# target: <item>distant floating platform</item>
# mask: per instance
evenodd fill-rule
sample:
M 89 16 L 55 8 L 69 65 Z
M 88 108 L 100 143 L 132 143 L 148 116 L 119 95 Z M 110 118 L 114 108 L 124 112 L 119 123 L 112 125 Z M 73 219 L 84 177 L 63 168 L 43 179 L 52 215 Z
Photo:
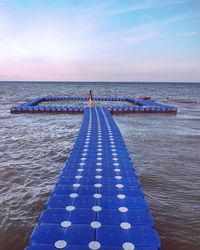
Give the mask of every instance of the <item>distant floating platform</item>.
M 45 102 L 56 101 L 81 101 L 85 102 L 88 101 L 88 97 L 78 97 L 56 96 L 50 96 L 46 97 L 42 97 L 34 99 L 29 100 L 22 104 L 15 106 L 11 107 L 10 112 L 15 114 L 22 113 L 61 113 L 59 114 L 68 113 L 84 113 L 86 107 L 82 106 L 77 106 L 55 105 L 46 105 L 45 106 Z M 130 103 L 130 105 L 114 106 L 116 105 L 110 106 L 103 106 L 108 109 L 110 113 L 114 114 L 127 113 L 173 113 L 177 114 L 177 108 L 173 106 L 166 105 L 158 103 L 154 101 L 149 98 L 121 98 L 101 97 L 93 98 L 93 101 L 109 101 L 113 102 L 117 101 Z M 41 105 L 42 102 L 44 105 Z

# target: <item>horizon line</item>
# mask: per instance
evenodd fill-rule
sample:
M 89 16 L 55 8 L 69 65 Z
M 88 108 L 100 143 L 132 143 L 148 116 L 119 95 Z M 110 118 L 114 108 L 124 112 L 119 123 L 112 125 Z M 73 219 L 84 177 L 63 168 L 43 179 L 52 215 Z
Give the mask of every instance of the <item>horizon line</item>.
M 78 81 L 72 80 L 74 81 L 66 80 L 57 80 L 59 81 L 54 80 L 50 81 L 52 80 L 0 80 L 0 83 L 4 82 L 8 83 L 15 82 L 23 82 L 46 83 L 191 83 L 200 84 L 200 81 L 149 81 L 151 80 L 147 81 L 91 81 L 93 80 L 85 81 Z

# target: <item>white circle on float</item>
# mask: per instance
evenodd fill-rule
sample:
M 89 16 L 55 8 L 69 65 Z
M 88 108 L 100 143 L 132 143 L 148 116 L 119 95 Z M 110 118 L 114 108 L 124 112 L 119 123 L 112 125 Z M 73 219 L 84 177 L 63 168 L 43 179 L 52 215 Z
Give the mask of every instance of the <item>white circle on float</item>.
M 122 176 L 115 176 L 115 179 L 119 180 L 122 179 Z
M 103 154 L 101 153 L 97 153 L 97 156 L 101 156 Z
M 87 149 L 83 149 L 84 152 L 87 152 L 89 150 Z
M 62 221 L 61 224 L 62 227 L 65 228 L 70 227 L 72 223 L 69 221 Z
M 95 176 L 96 179 L 101 179 L 103 177 L 100 175 Z
M 84 166 L 86 164 L 84 163 L 79 163 L 80 166 Z
M 111 149 L 112 152 L 116 152 L 116 149 Z
M 84 161 L 88 158 L 82 157 L 84 158 L 81 158 L 82 161 Z
M 110 144 L 115 144 L 112 140 L 110 143 Z M 113 145 L 111 145 L 111 146 L 112 146 Z
M 126 230 L 130 229 L 131 228 L 131 224 L 127 222 L 122 222 L 120 225 L 120 227 Z
M 98 199 L 102 197 L 102 195 L 98 193 L 95 193 L 93 196 L 93 197 Z
M 114 169 L 115 172 L 120 172 L 122 170 L 118 169 Z
M 80 172 L 84 171 L 84 169 L 80 168 L 76 170 Z
M 99 206 L 93 206 L 92 209 L 93 211 L 97 212 L 101 211 L 102 208 Z
M 103 170 L 101 168 L 97 168 L 96 171 L 101 172 Z
M 133 244 L 129 242 L 125 242 L 122 246 L 124 250 L 134 250 L 135 248 L 134 244 Z
M 83 177 L 80 175 L 75 176 L 76 179 L 81 179 Z
M 97 188 L 103 187 L 102 186 L 102 184 L 98 183 L 97 183 L 93 185 Z
M 122 184 L 116 184 L 116 187 L 119 188 L 123 188 L 125 186 Z
M 101 161 L 103 159 L 101 157 L 97 157 L 97 160 Z
M 111 145 L 111 148 L 115 148 L 115 145 Z
M 114 161 L 118 161 L 118 158 L 113 158 Z
M 126 198 L 126 195 L 122 194 L 118 194 L 117 197 L 117 198 L 122 199 Z
M 78 194 L 76 193 L 72 193 L 69 195 L 71 198 L 75 198 L 78 197 Z
M 102 149 L 100 148 L 98 148 L 97 151 L 102 151 Z
M 72 186 L 76 188 L 80 187 L 80 184 L 78 183 L 74 183 Z
M 115 163 L 112 165 L 116 166 L 119 166 L 119 163 Z
M 91 227 L 96 229 L 101 227 L 101 223 L 97 221 L 94 221 L 90 223 L 90 225 Z
M 75 210 L 75 206 L 67 206 L 66 209 L 67 211 L 71 211 Z
M 126 207 L 119 207 L 118 209 L 119 211 L 124 213 L 128 211 L 128 208 Z
M 99 162 L 95 164 L 98 166 L 101 166 L 102 164 L 103 163 Z
M 86 153 L 82 153 L 82 156 L 86 156 L 88 154 Z
M 90 249 L 95 250 L 100 249 L 101 245 L 98 241 L 91 241 L 88 245 Z
M 63 240 L 59 240 L 54 243 L 56 244 L 54 244 L 57 249 L 62 249 L 66 247 L 67 246 L 67 242 Z
M 113 156 L 117 156 L 117 153 L 112 153 Z

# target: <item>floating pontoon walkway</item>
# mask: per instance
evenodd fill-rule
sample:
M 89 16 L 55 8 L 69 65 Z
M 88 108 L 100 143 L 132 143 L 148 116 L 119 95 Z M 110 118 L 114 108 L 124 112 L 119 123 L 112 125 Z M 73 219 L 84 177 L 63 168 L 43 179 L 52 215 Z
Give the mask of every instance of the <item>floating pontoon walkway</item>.
M 68 161 L 67 161 L 59 179 L 46 205 L 45 211 L 42 214 L 37 225 L 30 238 L 30 246 L 25 250 L 53 250 L 57 249 L 76 250 L 87 250 L 91 249 L 112 250 L 156 250 L 160 249 L 160 243 L 159 238 L 154 228 L 152 219 L 140 185 L 126 147 L 120 132 L 112 117 L 106 108 L 99 108 L 85 108 L 84 116 L 81 128 L 77 139 Z
M 88 101 L 88 97 L 78 97 L 56 96 L 50 96 L 48 97 L 42 97 L 34 99 L 28 100 L 28 101 L 17 106 L 13 106 L 10 110 L 11 113 L 61 113 L 59 114 L 68 113 L 84 113 L 84 106 L 77 106 L 55 105 L 45 105 L 45 102 L 62 101 Z M 115 114 L 120 113 L 177 113 L 177 108 L 173 106 L 161 104 L 154 101 L 150 99 L 136 98 L 121 98 L 101 97 L 93 98 L 93 101 L 108 101 L 113 103 L 117 101 L 130 103 L 130 105 L 126 105 L 116 106 L 115 105 L 109 106 L 105 106 L 110 112 Z

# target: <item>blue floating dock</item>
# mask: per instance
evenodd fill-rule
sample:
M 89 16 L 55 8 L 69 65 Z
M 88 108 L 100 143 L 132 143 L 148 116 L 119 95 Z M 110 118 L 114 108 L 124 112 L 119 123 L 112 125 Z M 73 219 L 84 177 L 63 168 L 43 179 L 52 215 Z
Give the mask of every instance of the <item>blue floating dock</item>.
M 70 113 L 74 114 L 79 113 L 84 113 L 85 108 L 80 106 L 76 106 L 54 105 L 45 105 L 44 106 L 45 102 L 54 101 L 84 101 L 82 102 L 88 101 L 88 97 L 77 97 L 55 96 L 51 96 L 47 97 L 43 97 L 29 100 L 26 102 L 17 106 L 11 107 L 10 112 L 14 114 L 19 113 L 56 113 L 61 114 L 66 113 Z M 125 113 L 169 113 L 176 114 L 177 108 L 173 106 L 161 104 L 154 101 L 150 99 L 136 98 L 121 98 L 101 97 L 93 98 L 93 101 L 108 101 L 113 103 L 117 101 L 130 103 L 130 105 L 122 106 L 117 106 L 111 105 L 113 106 L 106 107 L 112 114 Z M 39 106 L 37 105 L 43 103 Z
M 88 250 L 92 249 L 111 250 L 156 250 L 160 249 L 160 241 L 157 233 L 154 227 L 153 221 L 138 178 L 121 134 L 109 111 L 105 108 L 98 107 L 96 108 L 85 108 L 82 125 L 78 136 L 69 158 L 52 193 L 40 218 L 38 224 L 33 231 L 29 241 L 30 245 L 25 250 L 53 250 L 57 249 L 72 250 Z

